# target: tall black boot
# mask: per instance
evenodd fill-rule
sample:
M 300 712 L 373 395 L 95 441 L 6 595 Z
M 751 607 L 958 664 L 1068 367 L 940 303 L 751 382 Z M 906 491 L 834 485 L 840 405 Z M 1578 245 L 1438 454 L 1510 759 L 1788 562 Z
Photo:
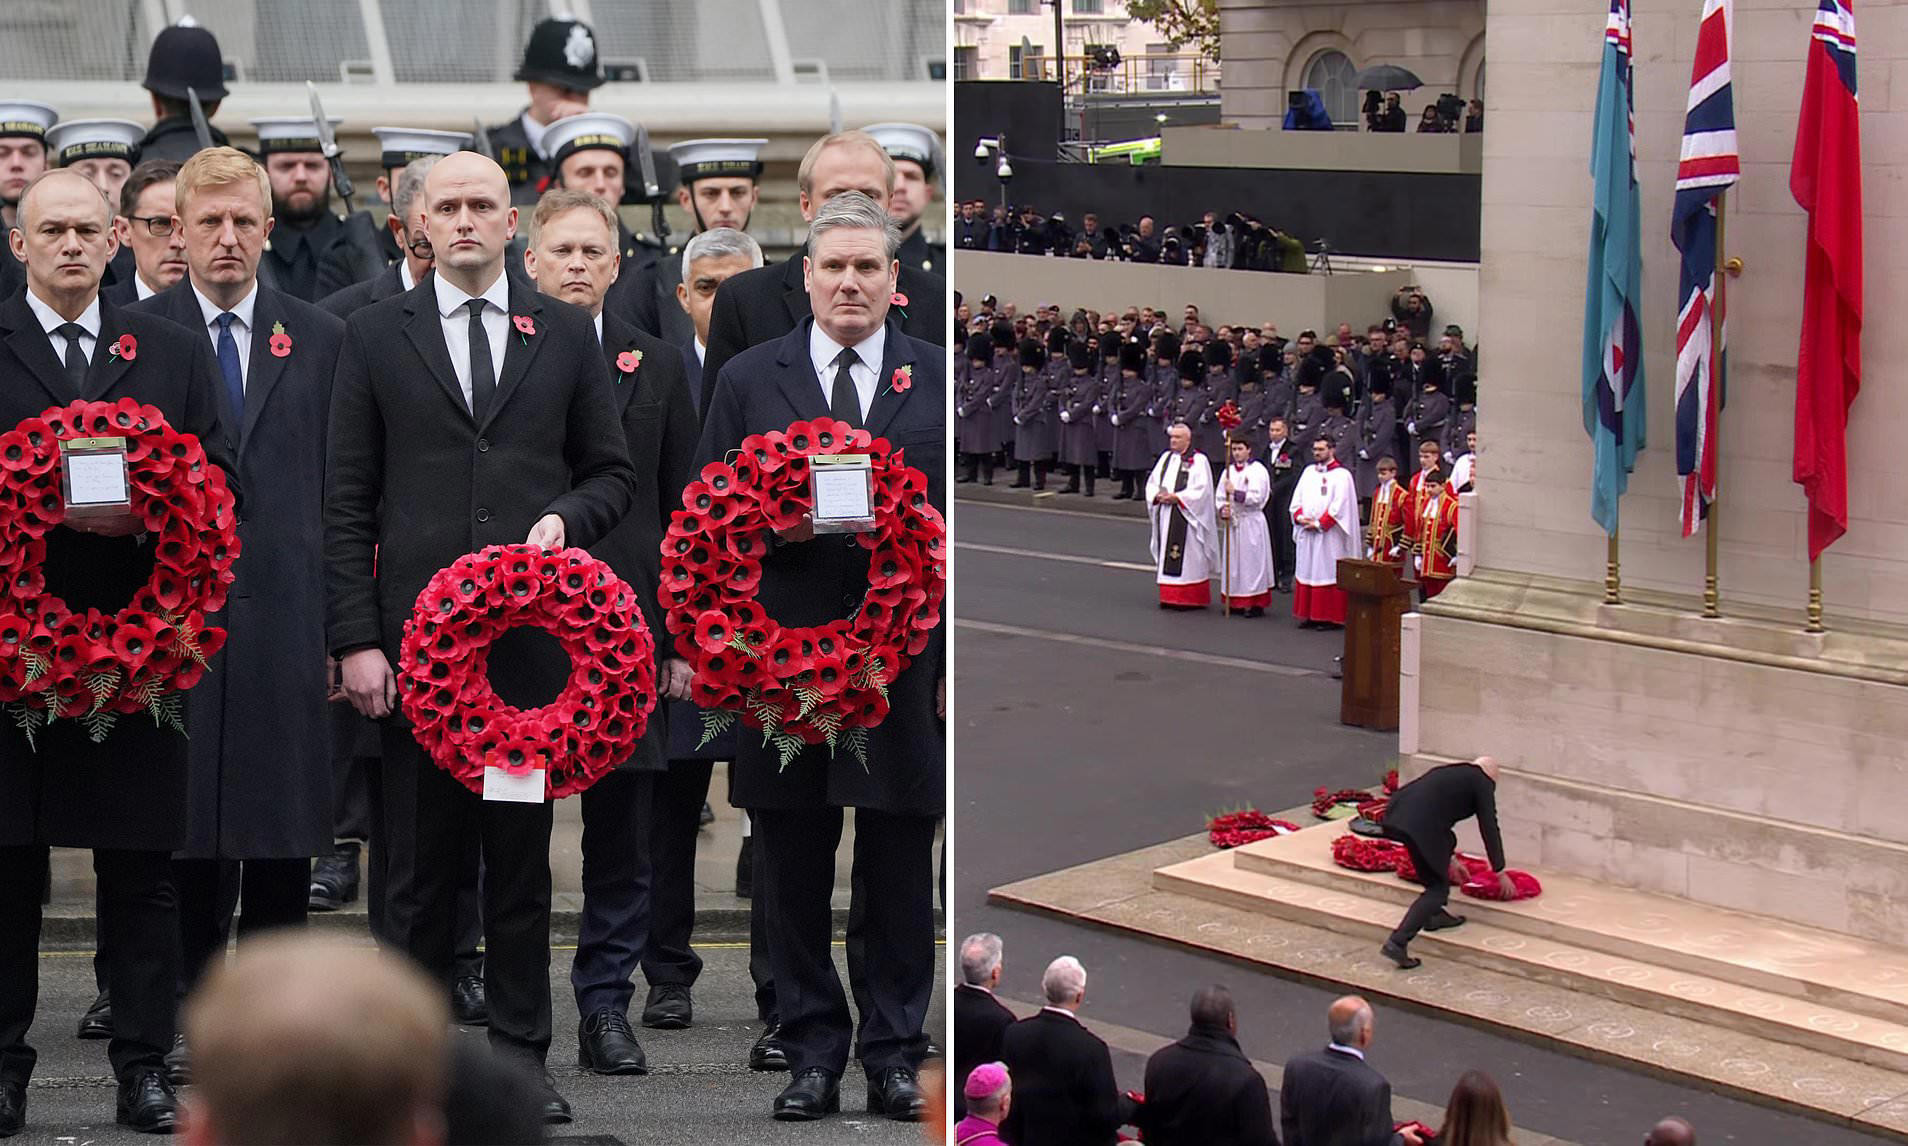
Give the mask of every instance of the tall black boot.
M 1065 467 L 1068 480 L 1066 485 L 1059 492 L 1063 494 L 1075 494 L 1081 492 L 1081 472 L 1084 467 L 1078 464 L 1069 464 Z
M 1051 463 L 1044 461 L 1034 463 L 1035 482 L 1034 486 L 1035 492 L 1044 492 L 1046 488 L 1046 482 Z
M 1108 478 L 1112 477 L 1111 462 L 1112 454 L 1107 451 L 1098 451 L 1097 456 L 1097 477 Z
M 1017 479 L 1011 484 L 1010 488 L 1021 489 L 1030 487 L 1030 471 L 1033 465 L 1025 460 L 1017 463 Z
M 995 463 L 992 455 L 981 455 L 979 462 L 982 474 L 983 484 L 991 487 L 994 482 Z
M 1084 476 L 1085 485 L 1084 496 L 1089 497 L 1093 497 L 1095 493 L 1095 487 L 1096 475 L 1092 467 L 1083 467 L 1085 471 Z
M 961 472 L 956 479 L 957 483 L 971 483 L 976 481 L 979 464 L 978 457 L 971 453 L 962 453 L 960 457 L 961 463 Z

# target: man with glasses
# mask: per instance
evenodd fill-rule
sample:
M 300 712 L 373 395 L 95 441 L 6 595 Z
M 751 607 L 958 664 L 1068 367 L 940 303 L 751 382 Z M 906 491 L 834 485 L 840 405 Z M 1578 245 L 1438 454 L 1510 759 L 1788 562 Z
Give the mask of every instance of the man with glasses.
M 102 290 L 102 297 L 119 306 L 148 298 L 176 284 L 185 275 L 187 267 L 183 235 L 174 218 L 175 204 L 174 182 L 181 164 L 168 160 L 150 160 L 138 165 L 124 182 L 117 198 L 119 215 L 114 222 L 122 249 L 131 250 L 137 271 Z
M 358 309 L 414 288 L 433 267 L 434 255 L 419 214 L 420 196 L 426 175 L 441 157 L 428 155 L 408 161 L 391 181 L 392 211 L 387 221 L 387 229 L 393 245 L 401 250 L 402 256 L 375 277 L 346 287 L 322 299 L 319 304 L 321 308 L 341 318 L 347 317 Z

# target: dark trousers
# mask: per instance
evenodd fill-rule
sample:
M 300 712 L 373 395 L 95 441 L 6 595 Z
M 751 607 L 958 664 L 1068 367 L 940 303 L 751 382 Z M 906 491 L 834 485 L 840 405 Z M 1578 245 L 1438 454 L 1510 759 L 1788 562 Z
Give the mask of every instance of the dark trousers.
M 551 1038 L 551 1002 L 549 978 L 551 885 L 549 857 L 553 805 L 487 802 L 424 758 L 407 725 L 393 720 L 384 728 L 383 750 L 389 856 L 386 916 L 386 940 L 448 986 L 456 972 L 458 890 L 483 861 L 482 906 L 486 943 L 485 978 L 492 1049 L 541 1065 Z
M 98 939 L 105 954 L 105 974 L 113 989 L 113 1035 L 107 1050 L 116 1077 L 123 1080 L 136 1068 L 162 1066 L 174 1032 L 180 961 L 177 902 L 169 858 L 165 852 L 94 849 L 97 892 Z M 25 1041 L 36 1010 L 43 891 L 48 869 L 47 846 L 0 846 L 0 1079 L 24 1084 L 31 1077 L 37 1054 Z
M 303 928 L 307 920 L 310 859 L 174 859 L 173 874 L 178 891 L 180 940 L 182 957 L 179 996 L 182 1000 L 223 955 L 231 934 L 235 909 L 240 943 L 276 928 Z
M 571 979 L 579 1014 L 585 1017 L 605 1007 L 626 1014 L 634 988 L 632 978 L 643 959 L 650 927 L 651 873 L 649 830 L 655 773 L 615 771 L 603 776 L 580 796 L 583 828 L 581 842 L 583 903 Z
M 1401 831 L 1387 827 L 1384 836 L 1402 844 L 1406 849 L 1415 868 L 1424 882 L 1424 890 L 1408 908 L 1399 926 L 1390 936 L 1390 942 L 1403 948 L 1447 905 L 1451 889 L 1447 870 L 1452 857 L 1450 849 L 1436 849 L 1429 853 L 1413 838 Z
M 366 727 L 373 724 L 346 702 L 332 704 L 330 711 L 332 730 L 332 764 L 334 791 L 334 841 L 368 842 L 373 838 L 376 809 L 373 790 L 378 782 L 378 755 Z
M 713 761 L 677 760 L 656 776 L 650 815 L 651 884 L 649 939 L 642 956 L 642 973 L 651 986 L 674 985 L 692 988 L 704 964 L 691 945 L 695 912 L 695 869 L 700 809 L 709 796 Z M 751 898 L 750 974 L 754 984 L 759 1019 L 775 1022 L 774 985 L 768 964 L 760 895 Z M 754 850 L 753 878 L 759 879 L 760 848 Z
M 395 925 L 389 917 L 392 883 L 412 881 L 411 825 L 416 816 L 415 769 L 386 770 L 381 756 L 360 758 L 361 774 L 365 778 L 370 830 L 365 876 L 365 891 L 368 921 L 373 935 L 397 943 Z M 461 875 L 456 897 L 456 938 L 453 975 L 457 978 L 482 976 L 484 972 L 481 945 L 483 937 L 480 885 L 481 869 Z M 401 733 L 415 748 L 407 727 Z
M 834 858 L 843 826 L 841 808 L 753 811 L 757 870 L 755 896 L 764 906 L 767 944 L 785 1045 L 794 1074 L 817 1067 L 838 1073 L 844 1069 L 852 1046 L 869 1076 L 894 1066 L 916 1067 L 925 1051 L 925 1023 L 935 968 L 932 847 L 936 821 L 932 816 L 903 816 L 863 809 L 856 811 L 849 970 L 860 1012 L 857 1032 L 831 954 Z
M 1296 545 L 1290 513 L 1290 502 L 1293 489 L 1274 487 L 1271 498 L 1267 501 L 1266 512 L 1273 553 L 1274 584 L 1288 584 L 1295 576 L 1296 558 Z

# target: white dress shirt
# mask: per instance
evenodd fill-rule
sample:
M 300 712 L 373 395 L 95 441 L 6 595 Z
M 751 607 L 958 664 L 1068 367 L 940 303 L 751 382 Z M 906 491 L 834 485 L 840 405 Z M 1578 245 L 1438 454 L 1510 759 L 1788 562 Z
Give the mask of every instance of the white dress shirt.
M 594 326 L 600 347 L 604 340 L 603 317 L 600 311 L 593 319 Z
M 543 142 L 550 125 L 540 124 L 532 118 L 527 109 L 520 117 L 520 125 L 532 150 L 541 158 L 549 158 Z
M 881 382 L 878 373 L 883 360 L 885 341 L 885 324 L 853 348 L 859 360 L 850 366 L 850 377 L 854 384 L 864 423 Z M 817 322 L 811 325 L 809 345 L 812 363 L 818 377 L 825 404 L 832 404 L 834 381 L 837 369 L 835 361 L 846 347 L 830 338 Z
M 407 258 L 400 256 L 397 264 L 400 271 L 400 279 L 403 290 L 407 292 L 415 288 L 417 284 L 411 272 Z
M 258 289 L 255 280 L 252 289 L 231 311 L 236 317 L 230 327 L 238 353 L 242 387 L 249 385 L 249 371 L 251 347 L 254 335 L 253 322 Z M 216 358 L 220 331 L 218 320 L 223 311 L 192 284 L 191 289 L 202 313 Z
M 158 292 L 147 285 L 142 276 L 136 274 L 134 279 L 136 299 L 142 301 L 153 296 Z
M 694 347 L 698 364 L 704 363 L 706 359 L 706 347 L 703 341 L 700 337 L 694 337 Z M 832 388 L 832 377 L 830 383 Z
M 469 314 L 465 307 L 475 297 L 448 282 L 443 275 L 433 275 L 433 284 L 446 347 L 468 409 L 472 408 L 472 391 L 469 332 Z M 508 319 L 509 297 L 509 277 L 500 271 L 496 279 L 481 295 L 487 304 L 482 311 L 482 325 L 489 342 L 494 379 L 501 383 L 507 334 L 510 328 Z
M 1355 1057 L 1362 1061 L 1365 1059 L 1365 1054 L 1361 1049 L 1334 1042 L 1328 1045 L 1328 1050 L 1335 1051 Z
M 25 295 L 30 308 L 48 336 L 56 359 L 64 363 L 68 340 L 54 332 L 68 321 L 28 288 Z M 76 321 L 86 332 L 79 340 L 82 353 L 90 365 L 93 360 L 101 325 L 101 311 L 99 299 L 96 295 L 85 311 Z

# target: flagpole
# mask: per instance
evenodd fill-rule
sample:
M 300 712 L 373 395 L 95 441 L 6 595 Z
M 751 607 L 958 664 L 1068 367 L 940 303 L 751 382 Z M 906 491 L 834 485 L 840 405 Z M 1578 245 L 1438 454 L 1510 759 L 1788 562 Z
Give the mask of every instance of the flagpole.
M 1810 561 L 1810 581 L 1808 598 L 1806 631 L 1810 633 L 1821 633 L 1826 631 L 1823 619 L 1823 599 L 1821 583 L 1821 571 L 1819 558 Z
M 1619 526 L 1612 529 L 1607 540 L 1607 558 L 1604 603 L 1611 605 L 1621 604 L 1620 587 L 1619 550 Z
M 1715 354 L 1718 375 L 1711 380 L 1712 386 L 1718 388 L 1716 417 L 1709 430 L 1714 440 L 1716 457 L 1717 495 L 1708 502 L 1705 526 L 1706 542 L 1706 566 L 1702 614 L 1706 619 L 1721 617 L 1718 578 L 1718 542 L 1721 453 L 1720 421 L 1722 410 L 1722 396 L 1719 389 L 1724 385 L 1723 353 Z M 1715 273 L 1718 293 L 1726 299 L 1725 274 L 1725 191 L 1718 191 L 1715 204 L 1716 221 Z M 1713 324 L 1711 339 L 1726 338 L 1726 308 L 1721 322 Z

